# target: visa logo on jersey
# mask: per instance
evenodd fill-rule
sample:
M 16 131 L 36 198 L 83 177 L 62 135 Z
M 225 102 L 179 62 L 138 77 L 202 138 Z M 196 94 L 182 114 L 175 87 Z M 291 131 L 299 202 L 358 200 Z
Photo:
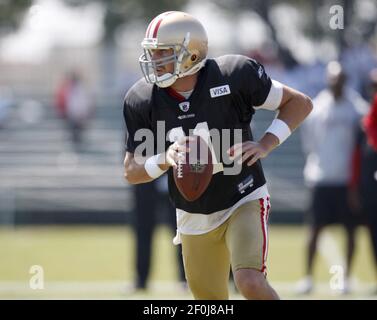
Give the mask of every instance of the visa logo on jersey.
M 211 98 L 219 97 L 220 96 L 229 95 L 231 93 L 230 90 L 229 85 L 222 85 L 224 86 L 215 87 L 210 89 L 210 92 Z

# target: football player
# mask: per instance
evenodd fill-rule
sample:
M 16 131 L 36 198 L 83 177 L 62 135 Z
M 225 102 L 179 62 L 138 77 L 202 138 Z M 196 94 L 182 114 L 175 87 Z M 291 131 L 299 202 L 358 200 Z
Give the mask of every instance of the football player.
M 268 191 L 260 160 L 265 157 L 291 134 L 312 110 L 312 102 L 307 96 L 271 79 L 266 73 L 263 66 L 254 60 L 240 55 L 227 55 L 212 59 L 207 58 L 208 43 L 205 29 L 197 19 L 184 12 L 171 11 L 160 14 L 151 21 L 142 42 L 143 53 L 138 60 L 145 78 L 138 81 L 127 93 L 124 102 L 124 116 L 128 133 L 124 164 L 126 180 L 132 184 L 147 183 L 168 171 L 169 193 L 176 208 L 177 224 L 177 235 L 173 241 L 182 244 L 185 272 L 189 287 L 196 299 L 228 299 L 228 279 L 231 266 L 236 286 L 246 299 L 279 299 L 278 295 L 266 279 L 266 263 L 268 244 L 268 218 L 271 205 Z M 217 150 L 211 154 L 214 164 L 212 179 L 208 187 L 197 201 L 186 201 L 174 183 L 172 167 L 176 167 L 181 153 L 188 152 L 185 146 L 191 132 L 208 132 L 214 129 L 221 130 L 226 129 L 234 133 L 239 129 L 242 133 L 242 140 L 226 150 L 230 157 L 242 165 L 239 174 L 226 174 L 222 153 Z M 254 112 L 262 108 L 277 112 L 277 117 L 260 140 L 254 141 L 250 126 Z M 154 143 L 158 148 L 158 140 L 162 138 L 164 142 L 163 150 L 158 150 L 141 162 L 140 145 L 146 141 L 140 138 L 140 130 L 147 129 L 153 133 Z M 158 122 L 163 123 L 165 130 L 161 133 Z
M 342 224 L 346 233 L 346 256 L 344 284 L 341 291 L 344 295 L 350 292 L 350 282 L 351 270 L 355 249 L 355 237 L 357 225 L 361 222 L 357 214 L 357 208 L 352 204 L 351 189 L 352 165 L 353 151 L 360 120 L 367 107 L 367 103 L 354 91 L 347 86 L 347 77 L 341 64 L 337 61 L 332 61 L 327 64 L 326 72 L 327 88 L 318 93 L 313 102 L 316 107 L 303 126 L 301 131 L 302 137 L 303 149 L 306 155 L 306 162 L 304 170 L 304 177 L 306 184 L 310 187 L 312 195 L 310 204 L 307 212 L 310 228 L 306 259 L 306 276 L 297 284 L 297 294 L 310 294 L 314 288 L 313 275 L 318 241 L 325 227 L 335 224 Z

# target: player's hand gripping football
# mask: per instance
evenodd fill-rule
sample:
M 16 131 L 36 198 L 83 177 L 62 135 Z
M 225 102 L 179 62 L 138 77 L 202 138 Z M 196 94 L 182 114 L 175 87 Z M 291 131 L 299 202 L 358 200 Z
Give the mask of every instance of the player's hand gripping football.
M 185 153 L 186 153 L 190 152 L 190 148 L 188 148 L 186 143 L 195 140 L 191 137 L 185 136 L 186 137 L 182 137 L 175 142 L 169 146 L 165 153 L 165 163 L 160 167 L 163 169 L 167 169 L 172 166 L 173 168 L 177 168 L 177 165 L 178 161 L 184 159 L 185 157 L 184 158 Z

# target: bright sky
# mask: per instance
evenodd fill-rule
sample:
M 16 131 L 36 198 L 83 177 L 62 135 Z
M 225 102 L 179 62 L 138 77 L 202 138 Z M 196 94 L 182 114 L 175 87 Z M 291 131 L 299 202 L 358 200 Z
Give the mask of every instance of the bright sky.
M 0 40 L 0 60 L 9 63 L 41 63 L 47 58 L 53 47 L 60 46 L 90 46 L 99 42 L 103 34 L 103 27 L 104 9 L 100 2 L 93 2 L 81 7 L 70 7 L 60 0 L 34 0 L 19 30 L 15 33 Z M 258 15 L 252 12 L 245 12 L 238 15 L 226 14 L 210 0 L 192 0 L 185 10 L 198 18 L 204 25 L 208 34 L 210 48 L 222 48 L 229 53 L 234 52 L 246 51 L 261 45 L 265 39 L 270 39 L 270 31 Z M 273 7 L 271 13 L 277 23 L 278 38 L 289 47 L 294 47 L 293 53 L 300 62 L 310 62 L 320 57 L 330 58 L 335 55 L 333 44 L 324 40 L 320 43 L 314 43 L 304 36 L 301 30 L 306 21 L 306 17 L 300 13 L 298 9 L 285 3 Z M 139 50 L 139 45 L 144 34 L 146 25 L 137 21 L 120 30 L 116 36 L 117 43 L 123 47 Z M 365 0 L 361 2 L 367 4 L 372 0 Z
M 14 62 L 37 63 L 43 62 L 53 47 L 58 45 L 65 46 L 84 46 L 96 43 L 101 39 L 103 32 L 102 22 L 104 14 L 104 10 L 100 4 L 96 3 L 91 3 L 83 7 L 73 9 L 58 0 L 34 0 L 33 4 L 29 10 L 18 32 L 3 38 L 0 44 L 0 56 L 2 60 L 10 63 Z
M 96 44 L 101 38 L 103 34 L 103 25 L 104 9 L 100 3 L 91 3 L 83 7 L 72 8 L 58 0 L 34 0 L 33 4 L 29 10 L 19 30 L 15 33 L 3 38 L 0 44 L 0 58 L 4 61 L 10 63 L 41 63 L 47 58 L 52 48 L 56 46 L 84 46 Z M 259 45 L 266 36 L 268 31 L 257 15 L 250 13 L 244 14 L 232 20 L 213 3 L 193 0 L 185 10 L 196 16 L 205 25 L 212 47 L 232 46 L 234 50 L 241 49 L 234 46 L 238 45 L 245 49 Z M 123 29 L 118 36 L 118 43 L 127 45 L 131 43 L 134 47 L 138 46 L 144 33 L 144 25 L 136 23 Z M 240 32 L 233 33 L 236 28 Z

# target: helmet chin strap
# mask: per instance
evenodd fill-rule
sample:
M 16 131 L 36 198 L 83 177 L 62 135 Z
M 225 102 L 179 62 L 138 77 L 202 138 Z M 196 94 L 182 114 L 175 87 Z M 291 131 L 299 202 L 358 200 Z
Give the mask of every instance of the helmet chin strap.
M 199 63 L 191 69 L 186 72 L 182 73 L 178 75 L 174 75 L 170 73 L 167 73 L 159 77 L 157 77 L 156 85 L 162 88 L 165 88 L 171 86 L 178 78 L 182 78 L 196 73 L 205 65 L 206 61 L 206 58 Z
M 170 86 L 175 82 L 178 77 L 177 75 L 174 75 L 170 73 L 166 73 L 158 77 L 157 78 L 156 84 L 158 87 L 165 88 Z

